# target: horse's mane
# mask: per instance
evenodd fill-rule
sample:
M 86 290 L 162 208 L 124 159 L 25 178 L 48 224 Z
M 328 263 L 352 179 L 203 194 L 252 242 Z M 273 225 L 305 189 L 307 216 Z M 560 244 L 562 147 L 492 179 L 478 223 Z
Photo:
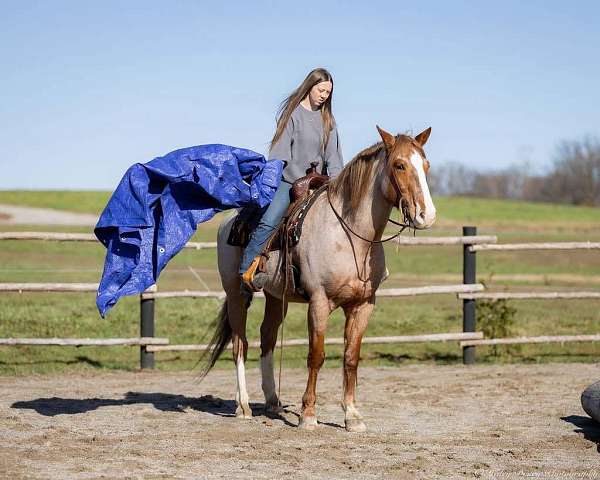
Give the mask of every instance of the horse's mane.
M 361 200 L 363 200 L 369 188 L 372 184 L 372 177 L 373 169 L 377 164 L 376 160 L 379 156 L 385 150 L 383 142 L 378 142 L 360 152 L 344 167 L 339 175 L 329 183 L 329 189 L 332 195 L 345 199 L 344 206 L 344 212 L 355 212 Z
M 340 198 L 345 202 L 343 208 L 345 213 L 350 215 L 357 210 L 359 204 L 364 198 L 373 181 L 372 174 L 381 153 L 386 151 L 383 142 L 378 142 L 361 151 L 344 167 L 339 175 L 335 179 L 330 182 L 329 187 L 331 194 Z M 409 134 L 399 134 L 395 136 L 397 142 L 408 143 L 419 151 L 424 156 L 423 148 Z

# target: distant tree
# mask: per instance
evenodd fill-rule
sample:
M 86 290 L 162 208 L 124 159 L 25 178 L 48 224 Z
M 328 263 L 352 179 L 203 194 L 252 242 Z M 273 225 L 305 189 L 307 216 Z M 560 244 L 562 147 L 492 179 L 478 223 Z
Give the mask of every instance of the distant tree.
M 473 186 L 472 194 L 476 196 L 498 198 L 521 199 L 523 195 L 523 191 L 528 178 L 530 168 L 528 163 L 525 162 L 519 165 L 513 165 L 499 170 L 488 172 L 481 172 L 476 175 Z
M 473 188 L 474 171 L 457 162 L 451 162 L 438 166 L 433 167 L 429 176 L 428 181 L 432 192 L 437 195 L 469 195 Z
M 433 169 L 429 182 L 433 193 L 440 195 L 465 195 L 492 198 L 504 198 L 595 206 L 600 205 L 600 139 L 588 137 L 578 141 L 563 142 L 558 148 L 553 165 L 546 175 L 532 175 L 528 162 L 493 171 L 479 171 L 468 168 L 457 162 L 449 163 Z
M 468 194 L 479 197 L 502 198 L 507 197 L 507 177 L 501 172 L 481 172 L 475 174 L 474 177 L 473 188 Z
M 525 177 L 523 180 L 522 190 L 520 199 L 528 201 L 544 201 L 544 199 L 540 192 L 543 190 L 547 177 L 542 175 L 531 175 Z
M 600 141 L 596 138 L 588 137 L 578 141 L 563 142 L 559 147 L 551 172 L 547 175 L 544 183 L 540 191 L 540 200 L 591 206 L 600 204 Z

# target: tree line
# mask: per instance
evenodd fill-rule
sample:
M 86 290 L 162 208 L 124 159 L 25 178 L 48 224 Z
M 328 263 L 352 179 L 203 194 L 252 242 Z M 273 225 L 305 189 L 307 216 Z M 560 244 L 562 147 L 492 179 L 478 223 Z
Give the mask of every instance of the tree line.
M 527 165 L 509 167 L 492 171 L 475 171 L 459 163 L 449 163 L 433 169 L 428 180 L 432 191 L 438 195 L 458 195 L 494 198 L 502 198 L 593 206 L 600 206 L 600 141 L 594 137 L 587 137 L 581 140 L 563 142 L 558 148 L 552 166 L 543 174 L 533 174 Z

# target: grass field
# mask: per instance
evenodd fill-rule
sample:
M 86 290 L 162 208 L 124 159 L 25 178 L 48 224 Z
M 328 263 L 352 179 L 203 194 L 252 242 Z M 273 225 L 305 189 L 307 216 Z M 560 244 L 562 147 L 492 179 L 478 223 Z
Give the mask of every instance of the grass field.
M 575 229 L 600 229 L 600 213 L 598 208 L 492 199 L 480 199 L 465 197 L 436 197 L 435 202 L 438 212 L 439 224 L 443 226 L 472 224 L 505 228 L 530 228 L 536 230 L 546 229 L 560 231 Z M 99 214 L 106 204 L 110 196 L 110 192 L 102 191 L 6 191 L 0 191 L 0 203 L 74 211 L 79 212 Z
M 13 191 L 5 190 L 0 192 L 0 203 L 41 208 L 50 208 L 85 213 L 100 213 L 110 197 L 111 192 L 105 191 L 67 191 L 15 190 Z
M 461 198 L 438 198 L 440 224 L 430 232 L 417 235 L 460 235 L 460 225 L 467 223 L 477 225 L 481 233 L 497 233 L 501 242 L 525 241 L 600 241 L 600 214 L 597 209 Z M 99 319 L 92 294 L 9 294 L 0 294 L 0 337 L 126 337 L 138 335 L 139 307 L 137 298 L 123 299 L 105 320 Z M 478 279 L 485 281 L 490 289 L 600 289 L 600 255 L 597 251 L 478 253 Z M 2 241 L 0 252 L 0 282 L 96 282 L 100 277 L 105 252 L 99 244 L 58 243 L 37 241 Z M 105 369 L 137 369 L 139 351 L 130 347 L 0 347 L 0 374 L 18 374 Z M 379 299 L 367 335 L 394 335 L 462 331 L 460 303 L 451 294 L 415 298 Z M 523 335 L 600 333 L 600 300 L 566 301 L 511 301 L 517 311 L 513 335 Z M 385 251 L 391 276 L 385 287 L 453 283 L 461 282 L 462 257 L 460 247 L 402 247 L 397 250 L 392 246 Z M 216 300 L 160 299 L 156 303 L 156 335 L 169 337 L 172 344 L 204 342 L 219 305 Z M 533 345 L 500 349 L 502 357 L 494 357 L 490 348 L 478 348 L 478 362 L 498 362 L 597 361 L 600 344 L 582 343 L 559 345 Z M 194 274 L 199 274 L 212 290 L 219 288 L 214 250 L 182 251 L 169 265 L 161 277 L 159 289 L 203 289 Z M 364 347 L 362 354 L 364 363 L 394 365 L 422 361 L 452 363 L 462 361 L 457 343 L 439 344 L 431 343 Z M 66 209 L 77 204 L 77 211 L 99 213 L 108 197 L 107 192 L 0 192 L 0 202 Z M 169 370 L 194 368 L 199 353 L 159 353 L 156 368 Z M 285 325 L 285 338 L 306 338 L 305 306 L 293 305 Z M 263 302 L 257 299 L 251 310 L 248 331 L 250 339 L 257 339 Z M 290 348 L 284 352 L 284 365 L 301 366 L 305 362 L 306 348 Z M 0 225 L 0 230 L 36 230 L 84 232 L 86 228 Z M 200 227 L 194 239 L 214 241 L 218 218 Z M 330 321 L 328 336 L 342 336 L 343 317 L 336 311 Z M 341 348 L 327 348 L 326 366 L 341 365 Z M 250 355 L 251 366 L 257 363 L 258 353 L 255 349 Z M 219 362 L 218 367 L 228 368 L 228 358 Z

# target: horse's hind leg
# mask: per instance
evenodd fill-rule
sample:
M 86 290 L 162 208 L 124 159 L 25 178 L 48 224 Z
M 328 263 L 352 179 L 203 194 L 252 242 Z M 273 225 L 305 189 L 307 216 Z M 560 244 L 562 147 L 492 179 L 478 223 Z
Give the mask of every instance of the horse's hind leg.
M 252 411 L 249 405 L 249 398 L 246 387 L 245 364 L 247 357 L 248 344 L 246 336 L 246 322 L 248 305 L 241 295 L 234 295 L 228 292 L 227 299 L 230 325 L 232 330 L 232 337 L 233 357 L 236 367 L 236 377 L 237 381 L 236 396 L 236 401 L 237 407 L 235 413 L 237 417 L 244 418 L 252 418 Z
M 325 359 L 324 342 L 326 328 L 329 315 L 331 311 L 327 297 L 323 294 L 313 294 L 310 301 L 308 311 L 309 347 L 309 351 L 307 362 L 309 373 L 306 389 L 302 401 L 303 405 L 300 420 L 299 427 L 305 429 L 313 430 L 317 424 L 317 420 L 315 408 L 316 398 L 316 386 L 318 373 Z
M 279 413 L 281 410 L 281 405 L 277 395 L 274 374 L 274 350 L 277 341 L 278 331 L 282 321 L 282 317 L 287 313 L 287 305 L 284 313 L 282 302 L 283 301 L 265 292 L 265 312 L 263 321 L 261 327 L 261 356 L 260 360 L 262 379 L 262 388 L 265 398 L 265 413 Z
M 346 321 L 345 328 L 345 342 L 343 382 L 343 395 L 342 404 L 345 414 L 345 426 L 347 431 L 354 432 L 361 432 L 367 430 L 362 418 L 355 406 L 355 394 L 357 379 L 357 370 L 360 357 L 360 349 L 363 335 L 365 331 L 374 306 L 374 298 L 370 302 L 359 305 L 345 308 Z

